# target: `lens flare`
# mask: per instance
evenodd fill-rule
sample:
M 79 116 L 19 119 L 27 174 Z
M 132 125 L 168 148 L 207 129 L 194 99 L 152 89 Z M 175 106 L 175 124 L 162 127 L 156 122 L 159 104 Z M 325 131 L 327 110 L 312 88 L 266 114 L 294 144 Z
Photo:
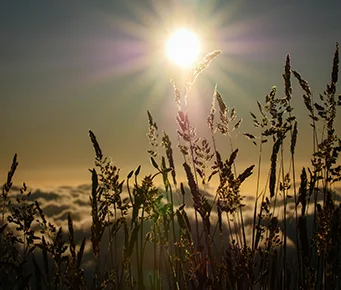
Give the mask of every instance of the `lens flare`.
M 167 42 L 166 51 L 167 49 L 167 55 L 172 61 L 178 65 L 183 67 L 187 67 L 193 63 L 198 57 L 200 52 L 200 43 L 198 37 L 194 33 L 187 29 L 183 28 L 174 32 L 174 33 Z

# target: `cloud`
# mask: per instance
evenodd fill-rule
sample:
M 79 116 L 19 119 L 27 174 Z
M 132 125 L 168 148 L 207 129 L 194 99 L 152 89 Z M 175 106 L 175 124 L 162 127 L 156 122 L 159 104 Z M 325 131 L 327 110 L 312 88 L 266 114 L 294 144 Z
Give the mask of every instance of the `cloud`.
M 29 200 L 37 199 L 48 221 L 59 227 L 63 228 L 65 240 L 68 240 L 68 232 L 67 219 L 69 213 L 73 221 L 75 238 L 79 246 L 84 237 L 86 238 L 86 245 L 82 263 L 87 277 L 92 277 L 93 265 L 94 261 L 91 246 L 91 225 L 92 221 L 89 197 L 91 193 L 91 185 L 84 184 L 75 187 L 63 186 L 48 190 L 38 189 L 33 190 Z M 287 253 L 293 257 L 292 262 L 295 258 L 295 249 L 296 235 L 297 231 L 294 216 L 294 198 L 288 200 L 287 210 L 288 216 L 287 230 L 288 240 L 288 244 Z M 253 219 L 255 199 L 253 196 L 246 195 L 243 200 L 244 207 L 243 208 L 244 228 L 246 232 L 246 238 L 250 242 L 253 223 Z M 191 193 L 189 188 L 185 186 L 185 193 L 184 198 L 186 206 L 185 209 L 190 221 L 193 237 L 196 240 L 196 234 L 195 213 Z M 227 216 L 223 213 L 223 234 L 222 238 L 226 246 L 231 238 L 231 234 L 229 230 L 229 223 L 233 226 L 235 222 L 239 222 L 237 216 L 229 215 L 227 220 Z M 101 244 L 101 263 L 105 264 L 110 262 L 111 255 L 109 245 L 109 237 L 108 232 L 105 232 Z M 123 229 L 120 229 L 117 234 L 116 241 L 118 244 L 117 258 L 121 258 L 123 245 L 125 240 Z M 218 234 L 219 228 L 216 226 L 218 218 L 216 210 L 212 210 L 210 217 L 211 225 L 211 232 Z M 277 205 L 279 209 L 278 217 L 281 221 L 283 212 L 283 200 L 278 196 Z M 148 265 L 152 265 L 152 261 L 147 260 L 153 255 L 148 255 L 148 249 L 152 250 L 150 242 L 146 248 L 146 260 L 144 261 L 147 269 Z M 203 191 L 201 192 L 207 199 L 211 205 L 214 201 L 214 194 Z M 311 206 L 307 216 L 308 225 L 313 222 L 313 207 Z M 151 221 L 147 221 L 144 228 L 145 234 L 151 229 Z M 182 200 L 183 196 L 180 193 L 179 196 L 174 196 L 174 200 Z M 201 218 L 199 214 L 199 230 L 202 230 Z M 18 191 L 20 187 L 13 187 L 14 191 Z M 308 235 L 312 231 L 308 228 Z M 318 200 L 321 201 L 321 193 Z M 258 200 L 259 207 L 261 200 Z M 336 200 L 341 200 L 338 196 Z M 175 223 L 177 227 L 177 217 Z M 127 195 L 126 191 L 123 195 Z M 14 193 L 13 197 L 17 196 Z M 283 231 L 282 223 L 281 227 Z
M 42 199 L 46 201 L 56 200 L 60 197 L 59 196 L 57 193 L 51 192 L 44 192 L 39 189 L 38 189 L 31 193 L 30 199 L 33 200 Z
M 69 206 L 67 205 L 61 205 L 49 204 L 45 206 L 42 206 L 43 211 L 47 217 L 52 217 L 57 215 L 64 211 L 64 210 L 69 209 Z

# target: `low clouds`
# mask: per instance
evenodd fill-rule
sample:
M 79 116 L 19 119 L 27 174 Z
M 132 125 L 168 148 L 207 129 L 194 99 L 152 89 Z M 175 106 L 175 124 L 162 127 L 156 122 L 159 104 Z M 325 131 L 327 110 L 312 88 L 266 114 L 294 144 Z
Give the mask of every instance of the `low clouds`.
M 60 197 L 59 196 L 57 193 L 51 192 L 44 192 L 39 189 L 38 189 L 31 193 L 31 199 L 35 200 L 39 200 L 38 199 L 47 201 L 56 200 Z
M 37 200 L 47 219 L 58 227 L 62 227 L 66 232 L 67 226 L 67 217 L 69 212 L 73 220 L 75 230 L 80 232 L 89 239 L 90 237 L 90 229 L 92 220 L 90 202 L 89 197 L 91 193 L 91 184 L 83 184 L 75 187 L 67 186 L 61 186 L 54 189 L 37 189 L 31 190 L 30 201 Z M 243 210 L 244 225 L 249 228 L 253 222 L 254 207 L 255 201 L 254 197 L 250 195 L 246 195 L 243 200 L 244 205 Z M 185 187 L 185 197 L 186 211 L 189 217 L 194 217 L 193 200 L 189 189 Z M 287 199 L 287 213 L 289 224 L 289 229 L 292 222 L 294 228 L 294 216 L 295 208 L 294 197 Z M 283 216 L 283 199 L 279 196 L 276 204 L 278 208 L 278 217 L 280 221 Z M 18 197 L 20 188 L 16 186 L 12 186 L 12 197 Z M 213 226 L 217 219 L 217 213 L 213 210 L 211 214 L 211 222 Z M 203 192 L 211 205 L 214 199 L 214 195 Z M 181 195 L 173 197 L 175 201 L 183 200 Z M 323 195 L 319 193 L 317 201 L 322 202 Z M 308 215 L 313 215 L 313 205 L 309 209 Z M 341 201 L 340 195 L 335 195 L 335 201 Z M 125 192 L 121 195 L 128 195 Z M 126 187 L 122 190 L 126 192 Z M 259 199 L 258 207 L 261 201 Z M 292 233 L 289 237 L 292 238 Z
M 67 218 L 69 213 L 73 221 L 75 238 L 78 246 L 85 236 L 87 240 L 82 264 L 86 273 L 90 277 L 94 261 L 91 246 L 91 227 L 92 221 L 90 201 L 89 197 L 91 193 L 91 185 L 84 184 L 75 187 L 67 186 L 61 186 L 54 189 L 37 189 L 31 190 L 30 200 L 33 201 L 37 200 L 46 217 L 47 221 L 55 225 L 57 228 L 62 227 L 66 241 L 68 233 Z M 295 220 L 295 213 L 294 198 L 287 199 L 287 218 L 288 254 L 293 254 L 294 259 L 296 235 L 297 231 Z M 243 208 L 244 228 L 246 232 L 247 241 L 251 241 L 251 234 L 253 223 L 254 208 L 255 200 L 253 196 L 248 195 L 244 197 L 242 204 L 246 204 Z M 192 229 L 195 229 L 195 224 L 193 202 L 189 188 L 185 188 L 185 194 L 184 199 L 186 205 L 185 209 L 189 218 Z M 109 248 L 109 238 L 106 231 L 101 242 L 101 256 L 104 262 L 110 257 Z M 278 195 L 276 214 L 280 222 L 283 217 L 283 199 Z M 217 230 L 217 214 L 214 208 L 211 213 L 210 217 L 212 233 Z M 224 237 L 226 245 L 230 238 L 230 233 L 228 229 L 228 222 L 224 213 L 223 217 Z M 310 206 L 307 216 L 308 223 L 313 223 L 313 206 Z M 12 198 L 19 195 L 20 188 L 13 186 L 11 194 Z M 123 248 L 124 235 L 123 231 L 119 231 L 117 235 L 117 240 L 121 242 Z M 214 195 L 202 192 L 207 198 L 211 205 L 214 201 Z M 146 222 L 145 232 L 146 234 L 151 225 L 151 221 Z M 318 194 L 318 202 L 322 202 L 323 194 Z M 174 196 L 174 200 L 182 200 L 183 196 Z M 335 201 L 341 201 L 340 195 L 336 195 Z M 152 262 L 146 258 L 146 266 Z M 230 219 L 236 218 L 229 214 Z M 258 202 L 258 206 L 261 204 L 261 198 Z M 279 226 L 283 229 L 281 221 Z M 126 192 L 126 187 L 122 190 Z M 122 193 L 123 195 L 127 195 L 127 193 Z

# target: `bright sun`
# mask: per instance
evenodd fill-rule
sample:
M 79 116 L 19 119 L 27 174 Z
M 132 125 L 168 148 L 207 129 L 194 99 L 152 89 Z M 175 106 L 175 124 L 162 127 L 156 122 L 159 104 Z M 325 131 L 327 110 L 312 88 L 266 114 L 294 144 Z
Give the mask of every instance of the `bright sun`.
M 172 61 L 178 65 L 183 67 L 187 67 L 193 63 L 198 57 L 200 52 L 200 43 L 198 37 L 194 33 L 187 29 L 183 28 L 174 32 L 174 33 L 170 38 L 167 43 L 167 48 L 166 46 L 168 56 Z

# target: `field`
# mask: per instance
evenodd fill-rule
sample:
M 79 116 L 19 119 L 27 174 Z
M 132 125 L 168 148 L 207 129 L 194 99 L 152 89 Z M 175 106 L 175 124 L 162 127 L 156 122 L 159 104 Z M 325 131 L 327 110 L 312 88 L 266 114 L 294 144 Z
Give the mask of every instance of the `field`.
M 91 216 L 90 236 L 75 234 L 72 211 L 67 217 L 67 229 L 55 225 L 48 220 L 38 200 L 32 197 L 25 184 L 18 188 L 12 184 L 18 164 L 16 153 L 1 192 L 0 249 L 0 289 L 341 289 L 341 205 L 338 193 L 341 177 L 340 153 L 341 141 L 336 124 L 337 111 L 341 105 L 341 95 L 337 94 L 339 67 L 339 47 L 337 43 L 332 64 L 331 77 L 324 92 L 317 97 L 313 94 L 307 81 L 291 65 L 290 56 L 287 55 L 283 73 L 284 93 L 282 97 L 273 86 L 263 103 L 257 102 L 251 117 L 256 133 L 242 133 L 250 146 L 256 146 L 259 153 L 257 164 L 237 168 L 239 152 L 234 143 L 233 135 L 239 132 L 241 122 L 235 109 L 227 106 L 218 90 L 214 91 L 207 126 L 209 138 L 198 136 L 192 124 L 187 104 L 192 87 L 199 77 L 219 55 L 221 51 L 213 51 L 194 67 L 182 91 L 173 81 L 175 103 L 178 111 L 175 119 L 178 125 L 177 140 L 172 140 L 158 125 L 151 112 L 147 111 L 147 118 L 150 161 L 155 171 L 142 177 L 139 165 L 126 176 L 121 176 L 118 168 L 102 151 L 94 132 L 88 131 L 95 155 L 95 166 L 91 170 L 91 185 L 88 189 L 88 211 Z M 297 82 L 301 88 L 294 96 L 301 96 L 310 120 L 310 126 L 302 130 L 310 130 L 313 153 L 308 167 L 299 168 L 295 165 L 296 143 L 300 135 L 294 109 L 291 104 L 293 93 L 292 82 Z M 255 176 L 253 197 L 246 197 L 241 188 L 250 175 Z M 218 134 L 227 139 L 229 152 L 225 157 L 216 142 Z M 264 143 L 271 144 L 270 159 L 265 160 Z M 175 164 L 174 153 L 178 149 L 182 156 L 182 163 Z M 265 161 L 270 164 L 269 173 L 262 168 Z M 260 181 L 265 175 L 266 187 L 261 188 Z M 212 196 L 205 191 L 208 187 L 214 187 Z M 178 180 L 181 171 L 187 180 Z M 162 180 L 162 186 L 156 186 L 156 180 Z

